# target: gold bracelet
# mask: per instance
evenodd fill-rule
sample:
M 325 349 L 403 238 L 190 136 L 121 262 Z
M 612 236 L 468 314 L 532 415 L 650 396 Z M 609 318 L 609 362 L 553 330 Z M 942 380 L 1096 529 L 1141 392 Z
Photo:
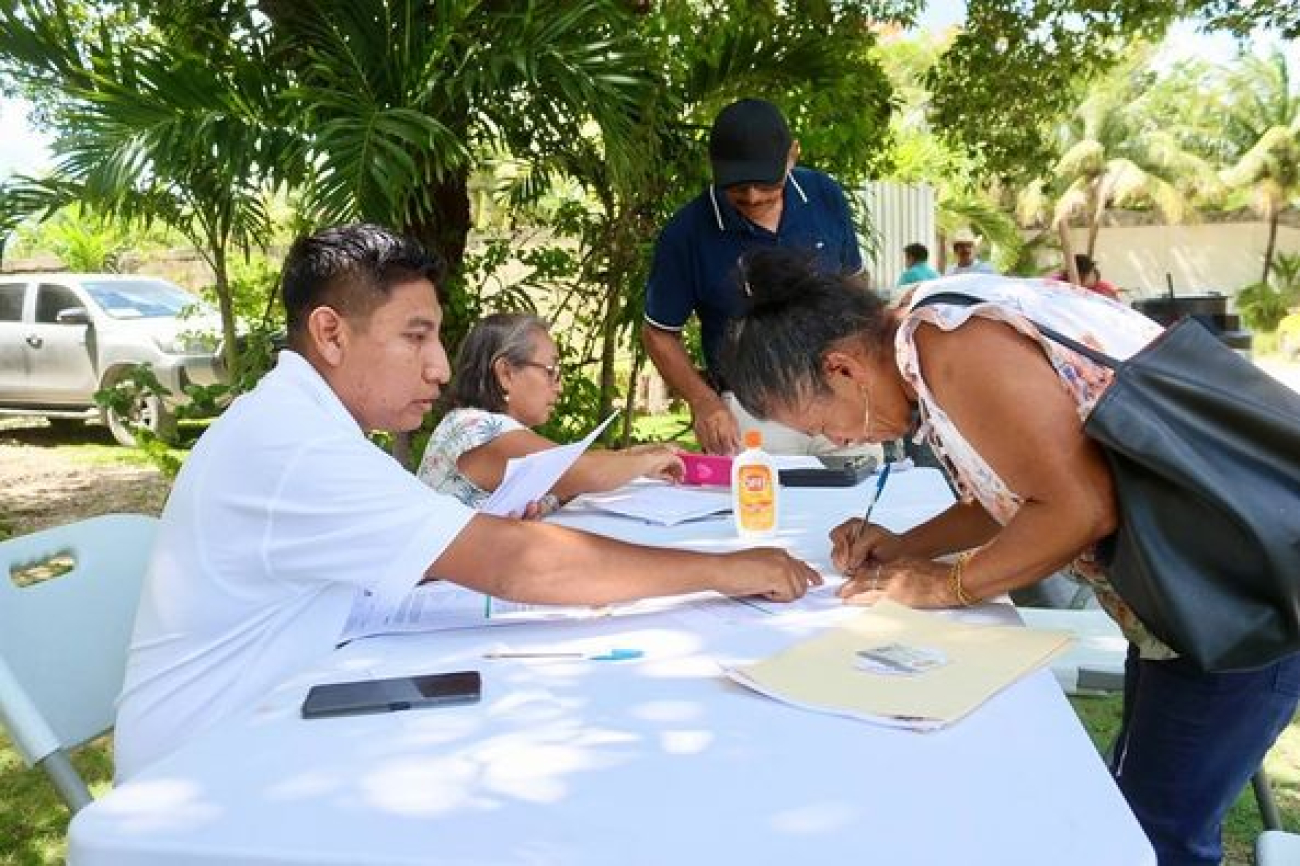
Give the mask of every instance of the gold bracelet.
M 966 551 L 959 555 L 954 562 L 949 573 L 948 580 L 951 591 L 958 604 L 963 607 L 970 607 L 980 600 L 973 598 L 966 593 L 962 583 L 962 576 L 967 563 L 974 556 L 974 551 Z

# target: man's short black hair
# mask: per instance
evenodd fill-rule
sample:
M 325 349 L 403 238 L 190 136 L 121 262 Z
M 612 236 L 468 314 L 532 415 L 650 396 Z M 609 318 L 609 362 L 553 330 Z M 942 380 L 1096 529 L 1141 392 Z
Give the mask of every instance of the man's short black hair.
M 416 241 L 379 226 L 370 224 L 353 224 L 324 229 L 295 241 L 285 260 L 281 277 L 281 291 L 291 343 L 300 337 L 312 312 L 322 306 L 332 307 L 345 317 L 365 318 L 384 300 L 395 286 L 421 278 L 428 279 L 436 288 L 443 282 L 446 270 L 443 261 Z
M 903 250 L 906 257 L 913 262 L 924 262 L 928 260 L 928 248 L 924 245 L 920 243 L 912 243 L 905 246 Z

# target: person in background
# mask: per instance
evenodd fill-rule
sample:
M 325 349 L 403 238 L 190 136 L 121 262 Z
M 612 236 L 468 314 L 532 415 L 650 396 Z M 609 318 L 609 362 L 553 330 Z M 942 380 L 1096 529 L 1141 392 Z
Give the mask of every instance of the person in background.
M 502 481 L 508 460 L 553 447 L 557 444 L 528 429 L 546 424 L 563 389 L 563 378 L 558 349 L 543 318 L 528 314 L 500 313 L 483 318 L 467 333 L 458 354 L 449 395 L 452 407 L 429 438 L 417 474 L 429 486 L 478 509 Z M 610 490 L 641 476 L 677 481 L 683 476 L 683 463 L 672 448 L 664 445 L 646 445 L 624 451 L 588 452 L 581 456 L 537 509 L 539 517 L 555 510 L 563 502 L 581 493 Z
M 918 243 L 911 243 L 903 248 L 906 268 L 900 276 L 897 285 L 901 287 L 914 283 L 939 278 L 939 273 L 928 263 L 929 251 L 925 245 Z
M 706 590 L 787 600 L 799 597 L 821 577 L 784 551 L 765 547 L 722 556 L 636 546 L 554 525 L 485 515 L 432 490 L 369 440 L 367 430 L 408 431 L 419 426 L 451 372 L 439 336 L 442 313 L 436 292 L 443 266 L 416 243 L 375 225 L 329 228 L 292 244 L 280 279 L 290 341 L 271 372 L 230 406 L 203 434 L 179 473 L 161 518 L 129 648 L 115 731 L 116 777 L 125 780 L 215 726 L 255 714 L 273 689 L 334 651 L 354 604 L 365 593 L 394 608 L 416 584 L 435 576 L 494 597 L 526 602 L 589 605 Z
M 715 118 L 708 147 L 714 183 L 670 218 L 657 240 L 648 281 L 642 339 L 651 360 L 667 384 L 689 404 L 698 443 L 707 453 L 734 454 L 740 449 L 742 430 L 761 429 L 765 450 L 774 453 L 801 454 L 833 451 L 831 443 L 750 417 L 734 399 L 718 368 L 718 355 L 727 323 L 742 308 L 743 290 L 736 278 L 739 259 L 749 251 L 776 246 L 809 251 L 818 267 L 829 272 L 858 272 L 864 266 L 845 194 L 834 180 L 820 172 L 796 166 L 800 151 L 778 107 L 764 100 L 744 99 L 725 107 Z M 698 371 L 683 344 L 682 331 L 693 314 L 698 318 L 706 372 Z
M 1117 301 L 1121 300 L 1118 289 L 1111 283 L 1101 278 L 1100 272 L 1094 260 L 1086 254 L 1079 253 L 1074 256 L 1080 286 L 1096 293 Z M 1070 282 L 1069 270 L 1062 270 L 1052 275 L 1052 278 L 1062 282 Z
M 954 234 L 951 244 L 955 259 L 954 263 L 948 267 L 945 275 L 950 276 L 954 275 L 974 273 L 987 274 L 997 274 L 997 270 L 993 265 L 978 258 L 975 253 L 979 243 L 979 238 L 968 229 L 964 228 Z
M 832 563 L 848 576 L 838 593 L 849 602 L 871 604 L 884 597 L 917 608 L 963 607 L 1033 584 L 1065 566 L 1093 587 L 1098 599 L 1128 637 L 1123 717 L 1110 763 L 1114 777 L 1155 849 L 1161 866 L 1220 863 L 1223 816 L 1293 716 L 1300 696 L 1300 654 L 1247 672 L 1204 673 L 1157 640 L 1117 594 L 1093 548 L 1116 529 L 1120 507 L 1107 458 L 1083 430 L 1084 419 L 1113 381 L 1112 371 L 1039 335 L 1038 322 L 1123 360 L 1161 334 L 1160 327 L 1135 311 L 1055 281 L 980 276 L 963 279 L 960 292 L 980 299 L 976 306 L 919 302 L 953 288 L 947 281 L 923 285 L 891 310 L 852 279 L 819 273 L 800 261 L 770 253 L 747 260 L 752 303 L 730 332 L 724 365 L 738 398 L 753 411 L 843 441 L 891 439 L 903 433 L 914 405 L 921 408 L 930 441 L 955 480 L 961 499 L 947 511 L 900 535 L 852 518 L 831 532 Z

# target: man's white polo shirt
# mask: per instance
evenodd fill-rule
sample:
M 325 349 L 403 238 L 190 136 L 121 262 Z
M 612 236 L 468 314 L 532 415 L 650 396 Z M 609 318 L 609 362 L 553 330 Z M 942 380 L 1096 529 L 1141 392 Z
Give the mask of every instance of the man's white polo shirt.
M 201 438 L 184 465 L 165 508 L 135 624 L 115 735 L 116 776 L 123 780 L 219 720 L 253 710 L 271 689 L 334 648 L 358 591 L 365 589 L 394 601 L 414 586 L 476 512 L 452 498 L 432 491 L 369 440 L 329 386 L 302 357 L 285 350 L 274 370 L 251 392 L 235 401 Z

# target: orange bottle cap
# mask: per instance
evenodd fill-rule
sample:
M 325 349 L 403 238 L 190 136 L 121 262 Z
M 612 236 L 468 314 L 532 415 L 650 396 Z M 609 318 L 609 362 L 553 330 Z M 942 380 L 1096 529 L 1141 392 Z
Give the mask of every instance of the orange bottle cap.
M 763 443 L 763 439 L 761 431 L 757 430 L 747 430 L 744 434 L 744 443 L 747 448 L 760 449 Z

